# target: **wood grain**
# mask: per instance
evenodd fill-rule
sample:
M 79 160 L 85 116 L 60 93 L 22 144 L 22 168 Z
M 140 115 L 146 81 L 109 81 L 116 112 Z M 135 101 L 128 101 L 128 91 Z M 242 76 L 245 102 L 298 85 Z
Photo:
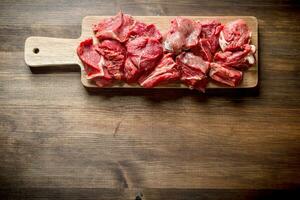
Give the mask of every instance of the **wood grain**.
M 285 0 L 247 1 L 197 1 L 193 0 L 179 1 L 88 1 L 41 1 L 30 0 L 26 1 L 0 1 L 0 179 L 0 199 L 128 199 L 133 200 L 138 192 L 144 193 L 142 199 L 271 199 L 278 196 L 285 200 L 288 192 L 284 189 L 298 189 L 300 185 L 300 77 L 300 52 L 296 49 L 300 47 L 299 2 Z M 240 89 L 225 91 L 208 91 L 207 95 L 191 91 L 171 89 L 159 90 L 108 89 L 95 92 L 86 91 L 80 81 L 80 75 L 74 66 L 49 67 L 31 72 L 24 62 L 24 43 L 27 37 L 32 36 L 63 38 L 80 38 L 82 18 L 86 15 L 113 15 L 121 9 L 133 15 L 193 15 L 197 16 L 230 15 L 255 15 L 259 22 L 259 87 L 254 90 Z
M 31 67 L 55 66 L 59 67 L 66 65 L 72 65 L 79 64 L 79 60 L 76 51 L 80 41 L 77 39 L 50 38 L 46 37 L 30 37 L 25 40 L 24 55 L 25 63 Z
M 81 83 L 87 88 L 98 88 L 93 81 L 87 80 L 83 65 L 76 54 L 76 49 L 80 42 L 88 38 L 93 37 L 95 42 L 97 39 L 92 30 L 92 26 L 100 21 L 111 16 L 86 16 L 82 21 L 82 31 L 81 36 L 77 39 L 65 39 L 41 37 L 30 37 L 25 40 L 25 63 L 32 68 L 37 68 L 41 67 L 54 66 L 60 67 L 66 65 L 79 65 L 81 69 Z M 211 20 L 215 19 L 225 24 L 236 19 L 244 19 L 252 32 L 251 43 L 255 45 L 257 49 L 255 55 L 256 63 L 248 70 L 244 74 L 243 80 L 237 88 L 253 88 L 257 86 L 258 82 L 258 28 L 258 23 L 256 18 L 251 16 L 207 16 L 203 17 L 199 16 L 183 16 L 190 19 L 203 21 L 206 20 Z M 150 24 L 155 24 L 162 33 L 168 31 L 170 25 L 170 21 L 176 17 L 174 16 L 134 16 L 135 19 Z M 110 87 L 114 88 L 139 88 L 139 84 L 131 84 L 121 83 L 119 84 L 115 84 Z M 169 84 L 156 87 L 158 88 L 188 88 L 183 84 L 173 83 Z M 210 81 L 206 88 L 231 88 L 224 85 L 217 84 Z M 33 52 L 36 48 L 40 52 Z
M 202 189 L 198 190 L 192 189 L 143 189 L 141 193 L 136 190 L 126 189 L 99 189 L 95 188 L 89 189 L 49 188 L 44 188 L 40 189 L 32 188 L 23 188 L 21 189 L 0 189 L 0 195 L 7 199 L 53 199 L 57 200 L 82 199 L 96 199 L 107 200 L 111 199 L 118 200 L 138 200 L 142 199 L 153 200 L 162 199 L 183 200 L 187 199 L 226 200 L 262 200 L 285 199 L 291 199 L 299 197 L 299 193 L 295 190 L 246 190 L 230 189 L 232 190 L 216 189 Z

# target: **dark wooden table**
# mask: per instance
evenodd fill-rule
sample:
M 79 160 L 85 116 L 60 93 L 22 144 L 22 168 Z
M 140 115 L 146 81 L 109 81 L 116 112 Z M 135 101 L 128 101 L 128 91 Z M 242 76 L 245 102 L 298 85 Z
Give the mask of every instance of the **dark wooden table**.
M 69 1 L 5 1 L 0 2 L 0 188 L 0 196 L 9 199 L 33 198 L 54 199 L 155 199 L 265 199 L 280 195 L 284 196 L 300 187 L 300 25 L 300 5 L 294 1 L 237 1 L 150 1 Z M 82 17 L 89 15 L 113 15 L 120 9 L 133 15 L 251 15 L 257 17 L 259 22 L 259 50 L 260 84 L 256 90 L 210 91 L 204 95 L 196 92 L 184 90 L 106 90 L 97 93 L 85 91 L 80 82 L 80 75 L 76 66 L 58 69 L 48 68 L 32 73 L 25 64 L 23 52 L 25 39 L 30 36 L 39 36 L 77 38 L 80 34 Z

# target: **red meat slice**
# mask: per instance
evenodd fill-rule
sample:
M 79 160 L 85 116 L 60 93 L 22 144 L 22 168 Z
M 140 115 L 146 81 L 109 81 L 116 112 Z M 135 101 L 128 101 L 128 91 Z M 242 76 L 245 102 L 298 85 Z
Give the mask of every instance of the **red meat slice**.
M 165 35 L 163 44 L 166 51 L 178 53 L 182 51 L 183 50 L 189 49 L 194 46 L 197 45 L 199 36 L 200 36 L 201 30 L 201 24 L 189 19 L 180 17 L 177 17 L 171 21 L 171 25 L 170 29 L 166 35 Z
M 162 83 L 166 83 L 167 81 L 169 82 L 174 80 L 178 80 L 180 76 L 180 73 L 177 68 L 177 64 L 174 61 L 172 57 L 172 54 L 165 54 L 164 56 L 156 68 L 147 76 L 143 77 L 139 79 L 139 82 L 141 86 L 147 88 L 151 88 L 156 86 Z
M 160 41 L 162 37 L 161 33 L 160 32 L 153 23 L 148 25 L 144 23 L 140 22 L 137 21 L 135 25 L 132 30 L 131 29 L 130 35 L 134 37 L 142 37 L 140 36 L 150 37 L 154 38 Z
M 94 45 L 93 44 L 93 40 L 94 39 L 90 38 L 86 40 L 82 42 L 81 42 L 77 49 L 77 53 L 84 66 L 84 68 L 87 74 L 87 79 L 91 79 L 96 80 L 96 84 L 102 87 L 106 86 L 112 83 L 113 80 L 108 71 L 105 65 L 105 61 L 104 57 L 99 54 L 96 50 L 96 46 Z
M 211 20 L 213 21 L 207 21 L 201 22 L 202 29 L 201 32 L 200 38 L 203 39 L 207 39 L 209 42 L 211 46 L 211 51 L 213 54 L 217 51 L 219 47 L 219 43 L 218 40 L 220 32 L 223 28 L 223 24 L 222 26 L 221 23 L 215 20 Z
M 126 58 L 126 48 L 119 42 L 115 40 L 104 40 L 97 46 L 96 50 L 105 58 L 106 62 L 106 66 L 108 70 L 108 71 L 115 79 L 120 80 L 122 79 L 125 60 Z
M 200 56 L 205 60 L 207 61 L 211 61 L 213 57 L 213 54 L 211 50 L 211 45 L 208 39 L 204 38 L 203 39 L 199 39 L 198 45 L 192 48 L 191 49 L 191 53 L 192 51 L 195 55 Z
M 209 70 L 209 62 L 205 61 L 199 56 L 197 56 L 190 52 L 186 52 L 188 53 L 183 53 L 178 56 L 177 55 L 176 61 L 179 66 L 179 68 L 181 72 L 181 79 L 189 88 L 193 88 L 201 91 L 204 92 L 208 81 L 206 75 Z
M 217 63 L 212 63 L 210 64 L 211 70 L 210 68 L 209 76 L 214 80 L 220 83 L 222 83 L 228 85 L 232 87 L 236 87 L 240 82 L 242 80 L 243 74 L 242 72 L 231 68 L 226 68 L 221 65 Z
M 137 66 L 133 63 L 130 57 L 128 57 L 125 62 L 124 71 L 124 80 L 125 78 L 126 82 L 131 83 L 137 80 L 140 75 L 140 71 Z
M 208 61 L 212 61 L 213 57 L 214 53 L 215 54 L 219 47 L 219 34 L 223 27 L 220 22 L 216 21 L 217 20 L 213 20 L 211 21 L 207 21 L 201 22 L 201 27 L 202 27 L 199 41 L 198 45 L 197 45 L 191 49 L 194 54 L 202 56 L 204 60 Z
M 128 59 L 125 64 L 125 79 L 129 82 L 131 82 L 137 79 L 142 72 L 147 72 L 151 70 L 156 66 L 163 54 L 163 49 L 161 44 L 157 39 L 146 37 L 138 37 L 134 39 L 129 41 L 128 41 L 126 45 L 127 49 L 127 53 Z
M 223 30 L 220 33 L 219 42 L 220 46 L 223 51 L 232 51 L 241 50 L 245 44 L 249 44 L 250 42 L 251 37 L 251 33 L 249 29 L 244 20 L 240 19 L 239 19 L 225 25 Z
M 129 15 L 124 14 L 120 11 L 116 16 L 105 19 L 99 22 L 99 24 L 95 25 L 94 24 L 93 30 L 95 33 L 97 38 L 101 40 L 106 39 L 114 39 L 120 41 L 118 42 L 123 42 L 127 41 L 130 35 L 130 32 L 135 25 L 135 20 Z
M 250 67 L 255 63 L 255 59 L 254 55 L 255 51 L 255 46 L 253 45 L 245 45 L 243 50 L 234 52 L 227 51 L 223 52 L 217 52 L 214 57 L 214 61 L 220 64 L 224 67 L 232 67 L 238 69 L 246 69 Z

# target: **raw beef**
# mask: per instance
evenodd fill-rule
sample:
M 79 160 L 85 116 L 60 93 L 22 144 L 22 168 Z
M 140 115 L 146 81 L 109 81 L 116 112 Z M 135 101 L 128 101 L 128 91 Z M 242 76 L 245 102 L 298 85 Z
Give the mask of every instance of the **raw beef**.
M 106 62 L 106 66 L 108 70 L 108 71 L 115 79 L 120 80 L 122 79 L 125 60 L 126 58 L 126 48 L 119 42 L 115 40 L 104 40 L 97 46 L 96 51 L 97 51 L 105 58 Z
M 138 37 L 142 36 L 155 38 L 156 39 L 160 41 L 162 38 L 162 36 L 160 32 L 155 26 L 154 24 L 150 24 L 148 25 L 144 23 L 140 22 L 137 21 L 135 25 L 131 31 L 130 34 L 132 37 Z
M 161 44 L 157 39 L 146 37 L 138 37 L 134 39 L 127 42 L 126 46 L 127 50 L 128 61 L 127 62 L 126 60 L 124 72 L 125 70 L 125 79 L 129 82 L 136 80 L 139 78 L 140 73 L 143 73 L 148 72 L 154 68 L 157 64 L 163 55 L 163 49 Z
M 201 22 L 181 17 L 177 17 L 171 20 L 171 25 L 168 31 L 163 37 L 154 24 L 147 24 L 136 20 L 129 15 L 119 12 L 117 15 L 103 20 L 93 27 L 94 32 L 99 41 L 95 45 L 92 38 L 82 41 L 77 49 L 77 53 L 83 64 L 88 79 L 93 81 L 100 87 L 104 87 L 112 84 L 118 80 L 124 81 L 128 83 L 138 83 L 145 88 L 150 88 L 173 81 L 180 81 L 189 87 L 204 92 L 209 80 L 213 80 L 219 83 L 234 87 L 239 85 L 243 77 L 243 71 L 252 66 L 255 62 L 255 46 L 250 44 L 251 36 L 251 32 L 245 22 L 241 19 L 233 21 L 224 25 L 215 20 L 203 21 Z
M 180 73 L 177 68 L 177 64 L 174 61 L 172 57 L 172 54 L 165 54 L 156 68 L 147 76 L 143 77 L 139 79 L 139 82 L 141 86 L 147 88 L 151 88 L 156 86 L 159 84 L 169 82 L 174 80 L 178 80 L 180 77 Z
M 124 73 L 124 77 L 125 81 L 129 83 L 133 83 L 133 82 L 137 81 L 137 80 L 141 74 L 141 72 L 137 66 L 133 63 L 130 57 L 127 57 L 126 62 L 125 60 Z
M 209 41 L 211 48 L 210 48 L 212 53 L 214 54 L 218 49 L 219 48 L 219 44 L 218 40 L 220 32 L 223 28 L 223 24 L 222 26 L 221 23 L 215 20 L 211 20 L 213 21 L 207 21 L 201 22 L 202 29 L 201 30 L 200 39 L 206 39 Z
M 228 51 L 222 52 L 221 51 L 216 53 L 214 57 L 214 61 L 220 64 L 222 64 L 223 67 L 232 67 L 238 69 L 246 69 L 252 66 L 255 62 L 254 54 L 255 52 L 255 46 L 253 45 L 248 45 L 248 44 L 243 47 L 243 50 L 232 52 Z
M 211 46 L 208 40 L 204 38 L 205 39 L 199 39 L 199 41 L 197 45 L 197 46 L 191 48 L 191 52 L 198 56 L 200 56 L 205 60 L 210 62 L 211 61 L 213 57 L 213 53 L 211 51 Z
M 201 30 L 201 24 L 189 19 L 181 17 L 177 17 L 171 21 L 171 27 L 167 34 L 164 36 L 164 40 L 163 44 L 166 51 L 178 53 L 184 50 L 190 49 L 192 47 L 197 45 L 199 36 L 200 36 Z
M 204 92 L 208 81 L 206 73 L 207 74 L 209 70 L 209 62 L 205 61 L 199 56 L 197 56 L 190 52 L 186 52 L 188 53 L 181 53 L 178 57 L 177 55 L 176 61 L 179 66 L 179 68 L 181 72 L 181 79 L 188 87 L 196 89 L 201 91 Z
M 245 44 L 249 44 L 250 42 L 251 36 L 251 32 L 248 27 L 244 20 L 240 19 L 231 22 L 225 25 L 223 30 L 220 33 L 219 42 L 220 46 L 223 51 L 232 51 L 241 50 Z
M 99 24 L 95 25 L 94 24 L 93 30 L 95 33 L 97 38 L 101 40 L 106 39 L 114 39 L 119 41 L 120 42 L 124 42 L 128 40 L 130 35 L 130 32 L 135 25 L 135 20 L 129 15 L 124 14 L 120 11 L 116 16 L 112 17 L 102 20 Z
M 79 47 L 77 49 L 77 53 L 84 66 L 85 70 L 87 74 L 87 79 L 90 79 L 97 80 L 96 83 L 98 86 L 103 87 L 108 85 L 112 83 L 113 79 L 111 75 L 109 74 L 107 69 L 106 67 L 106 63 L 104 57 L 99 54 L 96 50 L 97 45 L 93 45 L 93 40 L 94 39 L 90 38 L 80 43 Z
M 214 80 L 220 83 L 222 83 L 228 85 L 232 87 L 236 87 L 240 82 L 242 80 L 243 74 L 241 71 L 230 68 L 226 68 L 221 65 L 217 63 L 211 63 L 210 66 L 211 70 L 210 68 L 209 76 Z
M 219 34 L 223 27 L 220 22 L 216 21 L 217 20 L 213 20 L 211 21 L 207 21 L 201 22 L 201 27 L 202 27 L 199 41 L 197 45 L 191 49 L 194 54 L 202 56 L 203 59 L 207 61 L 212 61 L 213 57 L 214 53 L 215 54 L 219 47 Z

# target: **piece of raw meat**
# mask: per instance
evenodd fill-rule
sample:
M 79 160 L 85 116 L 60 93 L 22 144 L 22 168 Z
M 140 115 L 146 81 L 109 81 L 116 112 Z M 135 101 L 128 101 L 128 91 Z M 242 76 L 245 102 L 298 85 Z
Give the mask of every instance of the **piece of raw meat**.
M 150 74 L 144 77 L 141 77 L 139 80 L 140 85 L 145 88 L 151 88 L 156 86 L 162 83 L 170 82 L 171 81 L 178 80 L 180 77 L 180 73 L 175 62 L 172 57 L 172 54 L 169 53 L 164 55 L 160 62 Z
M 240 19 L 230 22 L 224 26 L 223 30 L 220 32 L 219 41 L 220 46 L 223 51 L 232 51 L 241 50 L 245 44 L 249 44 L 250 42 L 251 36 L 251 32 L 248 27 L 244 20 Z
M 191 51 L 196 55 L 201 55 L 204 60 L 208 61 L 212 61 L 213 57 L 214 53 L 215 54 L 219 47 L 219 36 L 221 29 L 222 31 L 223 25 L 222 26 L 221 23 L 215 20 L 210 20 L 212 21 L 207 21 L 201 22 L 201 31 L 200 38 L 198 43 L 195 47 L 191 48 Z
M 101 21 L 96 25 L 94 25 L 93 30 L 95 32 L 96 36 L 99 40 L 110 39 L 114 39 L 119 41 L 120 42 L 124 42 L 128 40 L 130 35 L 130 32 L 135 25 L 136 21 L 130 15 L 124 14 L 120 11 L 117 15 L 103 20 Z
M 165 50 L 169 52 L 173 52 L 178 53 L 184 50 L 190 49 L 192 47 L 197 45 L 199 36 L 200 36 L 201 30 L 201 24 L 189 19 L 181 17 L 177 17 L 171 21 L 171 25 L 170 29 L 166 35 L 164 37 L 163 45 Z
M 141 73 L 141 72 L 138 68 L 132 61 L 130 57 L 127 57 L 126 62 L 125 60 L 124 73 L 124 78 L 126 82 L 131 83 L 135 82 L 139 77 Z
M 126 57 L 126 48 L 119 42 L 115 40 L 105 40 L 101 42 L 100 42 L 96 48 L 96 52 L 97 50 L 105 59 L 108 72 L 117 80 L 121 80 L 123 76 L 124 65 Z
M 148 25 L 144 23 L 140 22 L 137 21 L 135 25 L 131 31 L 130 34 L 130 36 L 135 37 L 140 37 L 142 36 L 147 37 L 151 37 L 156 39 L 160 41 L 162 38 L 162 36 L 160 32 L 153 23 Z
M 254 45 L 250 45 L 246 44 L 245 46 L 244 44 L 243 50 L 233 52 L 229 51 L 222 52 L 222 51 L 216 53 L 214 57 L 214 62 L 216 62 L 220 64 L 224 67 L 232 67 L 237 69 L 242 70 L 246 69 L 250 67 L 255 63 L 255 59 L 254 54 L 256 50 Z
M 103 87 L 111 84 L 113 80 L 112 76 L 108 73 L 106 66 L 104 57 L 99 54 L 96 50 L 96 45 L 93 45 L 93 40 L 94 39 L 90 38 L 86 40 L 82 42 L 81 42 L 77 49 L 77 53 L 84 66 L 85 71 L 87 75 L 87 79 L 97 80 L 96 83 L 98 86 Z
M 125 78 L 129 83 L 138 79 L 140 74 L 142 73 L 146 73 L 153 69 L 157 64 L 163 55 L 163 48 L 161 44 L 157 39 L 146 37 L 138 37 L 132 40 L 131 40 L 126 43 L 127 53 L 127 59 L 125 63 Z
M 218 40 L 220 32 L 223 28 L 223 24 L 222 26 L 221 23 L 215 20 L 210 20 L 212 21 L 205 21 L 201 22 L 201 26 L 202 28 L 201 30 L 200 39 L 207 39 L 209 42 L 211 46 L 211 51 L 213 54 L 217 51 L 219 47 L 219 43 Z
M 202 57 L 194 55 L 193 53 L 189 52 L 185 53 L 181 53 L 178 57 L 177 55 L 176 61 L 179 67 L 181 74 L 181 81 L 183 81 L 189 88 L 193 88 L 201 91 L 204 92 L 208 81 L 207 78 L 207 74 L 209 70 L 209 62 L 206 61 L 202 59 Z
M 214 80 L 217 82 L 228 85 L 228 86 L 235 87 L 241 82 L 243 75 L 243 74 L 241 71 L 230 68 L 226 68 L 221 65 L 222 64 L 215 63 L 211 63 L 210 65 L 210 69 L 209 76 Z
M 211 51 L 211 46 L 208 39 L 204 38 L 203 39 L 199 39 L 199 41 L 197 45 L 196 46 L 191 48 L 191 52 L 198 56 L 200 56 L 205 60 L 210 62 L 211 60 L 212 62 L 213 57 L 213 53 Z

